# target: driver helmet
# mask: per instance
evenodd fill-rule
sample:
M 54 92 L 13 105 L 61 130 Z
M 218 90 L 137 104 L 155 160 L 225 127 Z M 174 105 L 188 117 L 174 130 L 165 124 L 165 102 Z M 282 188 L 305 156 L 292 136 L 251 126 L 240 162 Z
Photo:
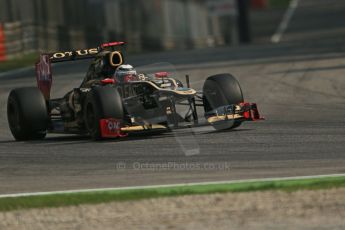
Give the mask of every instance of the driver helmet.
M 134 81 L 138 80 L 137 73 L 135 69 L 130 65 L 126 64 L 124 65 L 120 65 L 115 72 L 115 78 L 117 82 L 121 82 L 121 83 L 130 81 Z

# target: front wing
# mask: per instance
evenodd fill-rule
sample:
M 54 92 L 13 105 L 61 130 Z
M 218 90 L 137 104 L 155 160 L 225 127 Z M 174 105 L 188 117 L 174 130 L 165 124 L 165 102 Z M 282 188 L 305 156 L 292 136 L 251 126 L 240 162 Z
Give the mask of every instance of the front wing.
M 206 114 L 205 115 L 208 123 L 212 125 L 213 124 L 217 124 L 218 122 L 233 121 L 254 121 L 263 120 L 264 118 L 260 116 L 256 103 L 241 103 L 238 105 L 230 105 L 218 108 Z M 111 118 L 106 119 L 101 119 L 100 124 L 101 136 L 104 138 L 111 138 L 124 137 L 128 135 L 128 133 L 145 131 L 161 129 L 167 129 L 168 127 L 163 125 L 157 124 L 136 125 L 128 126 L 129 125 L 124 126 L 121 120 Z

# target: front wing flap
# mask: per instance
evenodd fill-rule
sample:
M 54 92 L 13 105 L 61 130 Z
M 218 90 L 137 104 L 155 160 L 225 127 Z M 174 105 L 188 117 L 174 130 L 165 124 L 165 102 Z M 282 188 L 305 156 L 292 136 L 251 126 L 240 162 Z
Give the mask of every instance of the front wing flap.
M 237 105 L 229 105 L 220 107 L 205 114 L 207 121 L 212 124 L 213 123 L 221 122 L 229 120 L 248 121 L 252 121 L 263 120 L 264 118 L 260 116 L 256 103 L 249 103 L 245 102 Z M 121 120 L 111 118 L 106 119 L 100 119 L 100 126 L 101 136 L 104 138 L 112 138 L 123 137 L 127 136 L 131 132 L 136 132 L 161 129 L 166 129 L 167 126 L 157 124 L 137 125 L 128 126 L 123 124 Z

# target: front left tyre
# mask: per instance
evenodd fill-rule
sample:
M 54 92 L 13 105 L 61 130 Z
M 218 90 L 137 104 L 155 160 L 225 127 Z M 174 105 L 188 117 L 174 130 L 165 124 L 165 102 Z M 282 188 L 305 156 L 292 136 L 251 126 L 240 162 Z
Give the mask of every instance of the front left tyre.
M 9 127 L 13 136 L 17 141 L 21 141 L 43 139 L 46 135 L 49 118 L 47 110 L 46 102 L 44 97 L 39 89 L 35 87 L 26 87 L 12 90 L 9 95 L 7 105 L 7 114 Z
M 102 139 L 102 136 L 100 128 L 100 123 L 99 123 L 101 119 L 112 118 L 120 120 L 123 120 L 124 116 L 124 111 L 121 97 L 117 89 L 112 87 L 106 86 L 102 87 L 96 87 L 92 88 L 90 92 L 88 92 L 84 105 L 84 120 L 87 131 L 89 133 L 93 140 L 98 140 Z

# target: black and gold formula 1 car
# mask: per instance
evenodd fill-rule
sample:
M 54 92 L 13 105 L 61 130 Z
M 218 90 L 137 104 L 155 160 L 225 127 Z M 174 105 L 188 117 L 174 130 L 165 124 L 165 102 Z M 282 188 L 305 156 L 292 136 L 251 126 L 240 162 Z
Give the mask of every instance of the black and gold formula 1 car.
M 241 88 L 237 80 L 231 74 L 219 74 L 208 77 L 204 83 L 202 91 L 198 92 L 190 87 L 189 79 L 186 75 L 186 85 L 176 78 L 172 77 L 171 72 L 155 71 L 138 73 L 131 65 L 125 64 L 124 56 L 122 50 L 125 42 L 114 42 L 103 44 L 97 48 L 46 54 L 41 54 L 36 66 L 37 87 L 30 87 L 13 89 L 9 94 L 7 108 L 9 127 L 15 139 L 19 141 L 26 140 L 42 139 L 49 133 L 87 134 L 96 139 L 123 137 L 132 132 L 160 129 L 172 129 L 182 127 L 196 126 L 200 124 L 197 107 L 203 107 L 203 121 L 217 129 L 232 129 L 240 126 L 243 121 L 261 120 L 256 104 L 244 102 Z M 84 79 L 79 87 L 73 89 L 61 98 L 51 98 L 52 74 L 51 63 L 82 60 L 80 59 L 93 59 Z M 177 112 L 177 107 L 185 107 L 184 114 Z

